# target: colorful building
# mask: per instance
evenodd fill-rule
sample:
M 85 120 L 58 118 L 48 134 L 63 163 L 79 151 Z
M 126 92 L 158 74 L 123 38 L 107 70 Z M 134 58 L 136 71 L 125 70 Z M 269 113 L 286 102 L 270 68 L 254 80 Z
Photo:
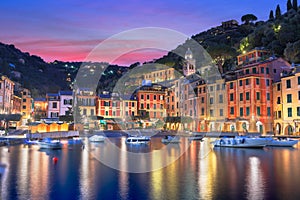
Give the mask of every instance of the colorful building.
M 1 75 L 0 76 L 0 114 L 11 114 L 13 107 L 13 102 L 14 86 L 14 82 L 9 79 L 8 77 Z
M 58 118 L 59 116 L 59 115 L 60 109 L 59 111 L 60 105 L 60 98 L 59 94 L 55 93 L 48 93 L 46 94 L 47 106 L 47 117 L 50 118 Z
M 34 101 L 34 120 L 37 121 L 38 121 L 43 118 L 47 118 L 47 112 L 48 104 L 46 98 L 35 98 Z
M 64 116 L 73 114 L 72 113 L 73 96 L 73 92 L 71 91 L 59 91 L 59 101 L 60 99 L 59 108 L 59 116 Z

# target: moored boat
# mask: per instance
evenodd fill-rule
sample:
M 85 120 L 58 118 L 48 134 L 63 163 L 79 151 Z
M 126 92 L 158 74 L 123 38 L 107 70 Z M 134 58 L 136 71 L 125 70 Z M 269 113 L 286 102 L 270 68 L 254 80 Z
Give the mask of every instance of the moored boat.
M 180 143 L 180 137 L 178 136 L 165 136 L 162 140 L 161 139 L 162 143 Z
M 37 144 L 39 145 L 40 149 L 60 149 L 62 148 L 62 144 L 59 140 L 55 140 L 48 138 L 47 138 L 43 140 L 38 142 Z
M 89 139 L 90 142 L 104 142 L 106 138 L 105 136 L 99 135 L 93 135 L 95 136 L 91 136 Z
M 150 137 L 146 136 L 131 136 L 126 139 L 126 144 L 148 144 L 150 141 Z
M 192 132 L 191 135 L 192 136 L 189 136 L 188 140 L 191 141 L 203 141 L 204 135 L 201 133 L 196 132 Z
M 270 140 L 263 138 L 256 138 L 240 137 L 237 137 L 233 138 L 222 138 L 217 140 L 213 143 L 214 145 L 214 147 L 224 147 L 241 148 L 262 148 L 266 146 Z
M 298 140 L 291 139 L 287 138 L 277 138 L 279 139 L 274 139 L 270 141 L 267 145 L 267 146 L 282 147 L 292 147 L 298 143 Z

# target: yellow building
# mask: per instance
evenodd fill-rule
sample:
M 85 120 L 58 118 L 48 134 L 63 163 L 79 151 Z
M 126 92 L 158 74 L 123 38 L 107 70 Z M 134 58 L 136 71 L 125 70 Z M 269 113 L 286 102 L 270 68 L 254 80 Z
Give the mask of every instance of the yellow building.
M 282 74 L 281 81 L 274 84 L 273 86 L 274 102 L 273 100 L 274 110 L 274 129 L 276 134 L 283 135 L 299 135 L 300 129 L 300 72 L 300 68 L 295 68 L 293 72 L 285 74 Z
M 157 83 L 169 80 L 171 80 L 175 79 L 175 69 L 173 68 L 169 68 L 167 69 L 159 70 L 147 73 L 144 74 L 143 79 L 147 80 L 151 80 L 152 83 Z
M 23 89 L 21 93 L 22 94 L 21 99 L 22 97 L 21 106 L 22 124 L 24 127 L 28 122 L 28 120 L 32 120 L 33 108 L 33 98 L 31 96 L 31 92 L 27 89 Z

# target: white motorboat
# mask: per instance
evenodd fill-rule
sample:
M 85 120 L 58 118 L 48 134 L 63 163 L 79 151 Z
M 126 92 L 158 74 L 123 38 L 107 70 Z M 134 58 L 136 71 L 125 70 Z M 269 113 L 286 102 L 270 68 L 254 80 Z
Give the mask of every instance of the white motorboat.
M 280 138 L 276 139 L 272 139 L 267 145 L 267 146 L 282 147 L 292 147 L 298 143 L 298 140 L 295 140 L 287 138 Z
M 180 137 L 178 136 L 164 136 L 166 137 L 162 138 L 161 142 L 164 143 L 180 143 Z
M 95 136 L 91 136 L 89 139 L 90 142 L 104 142 L 106 138 L 105 136 L 101 135 L 93 135 Z
M 49 138 L 47 138 L 43 140 L 38 142 L 37 144 L 39 145 L 40 149 L 61 149 L 62 147 L 62 143 L 58 140 L 53 140 Z
M 126 139 L 126 144 L 148 144 L 150 141 L 150 137 L 146 136 L 131 136 Z
M 270 141 L 270 139 L 266 138 L 260 138 L 242 137 L 236 137 L 234 138 L 222 138 L 217 140 L 213 142 L 215 148 L 216 147 L 224 147 L 241 148 L 262 148 L 266 146 Z
M 189 136 L 188 140 L 191 141 L 197 140 L 195 141 L 199 140 L 202 141 L 204 137 L 202 133 L 194 132 L 193 133 L 192 131 L 191 136 Z

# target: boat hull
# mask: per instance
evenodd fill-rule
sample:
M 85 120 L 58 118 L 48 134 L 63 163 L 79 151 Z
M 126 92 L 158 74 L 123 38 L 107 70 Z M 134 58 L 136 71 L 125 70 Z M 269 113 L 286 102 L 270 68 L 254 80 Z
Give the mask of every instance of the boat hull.
M 279 147 L 292 147 L 298 143 L 298 140 L 273 140 L 266 146 Z
M 62 148 L 62 144 L 60 142 L 56 143 L 41 142 L 38 143 L 38 144 L 41 150 L 42 149 L 60 149 Z
M 214 147 L 222 147 L 239 148 L 262 148 L 266 146 L 269 142 L 269 140 L 268 139 L 258 138 L 223 138 L 225 139 L 221 139 L 214 142 Z

